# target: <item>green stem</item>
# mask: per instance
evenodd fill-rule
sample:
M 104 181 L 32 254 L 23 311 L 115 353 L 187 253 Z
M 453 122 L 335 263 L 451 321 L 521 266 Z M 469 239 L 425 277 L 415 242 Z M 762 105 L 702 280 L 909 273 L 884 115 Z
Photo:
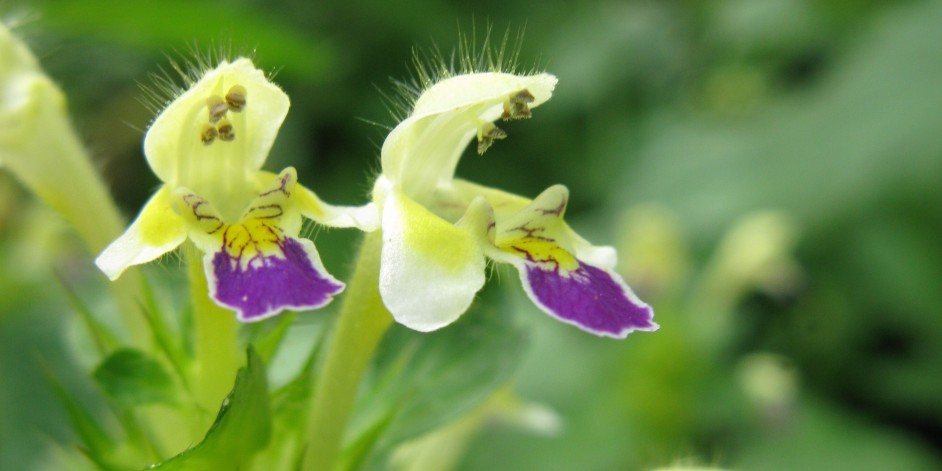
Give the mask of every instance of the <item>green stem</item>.
M 187 244 L 185 249 L 189 273 L 195 335 L 195 375 L 192 382 L 198 405 L 209 411 L 216 411 L 232 387 L 238 369 L 241 365 L 242 359 L 237 346 L 237 322 L 232 312 L 219 306 L 210 299 L 201 254 L 192 244 Z
M 352 278 L 349 283 L 321 375 L 318 379 L 317 388 L 309 421 L 308 444 L 302 469 L 309 471 L 329 471 L 333 468 L 342 445 L 343 437 L 361 379 L 381 338 L 392 322 L 392 317 L 383 304 L 379 291 L 379 275 L 381 243 L 381 233 L 377 231 L 365 235 L 361 246 L 359 258 Z

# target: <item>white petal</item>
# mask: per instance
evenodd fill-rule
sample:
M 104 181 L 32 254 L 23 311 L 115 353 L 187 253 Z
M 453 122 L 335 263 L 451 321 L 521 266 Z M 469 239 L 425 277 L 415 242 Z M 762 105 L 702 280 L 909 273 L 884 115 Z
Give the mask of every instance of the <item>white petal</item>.
M 425 332 L 435 330 L 453 322 L 466 311 L 484 283 L 485 260 L 477 241 L 472 235 L 436 216 L 397 190 L 393 190 L 385 199 L 382 219 L 383 241 L 380 276 L 380 292 L 386 306 L 398 322 L 412 329 Z
M 183 221 L 174 211 L 171 204 L 171 192 L 169 187 L 165 186 L 158 191 L 145 206 L 138 217 L 123 235 L 110 244 L 95 260 L 96 265 L 112 280 L 117 279 L 128 267 L 149 262 L 176 248 L 186 239 L 186 232 Z
M 331 205 L 321 200 L 314 192 L 303 186 L 298 185 L 293 196 L 298 205 L 303 216 L 326 226 L 341 228 L 357 228 L 364 231 L 370 232 L 379 228 L 380 224 L 379 210 L 375 204 L 371 203 L 361 206 L 341 206 Z

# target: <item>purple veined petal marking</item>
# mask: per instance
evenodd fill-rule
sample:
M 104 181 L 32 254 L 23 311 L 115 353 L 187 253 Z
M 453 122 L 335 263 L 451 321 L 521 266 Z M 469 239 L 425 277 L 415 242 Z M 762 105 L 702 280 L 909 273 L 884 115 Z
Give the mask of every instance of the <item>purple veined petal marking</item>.
M 554 267 L 524 262 L 520 267 L 521 280 L 528 294 L 540 308 L 560 320 L 597 335 L 621 338 L 636 330 L 651 331 L 657 330 L 659 326 L 652 321 L 653 309 L 638 298 L 618 276 L 607 271 L 581 262 L 577 269 L 569 271 Z
M 313 245 L 310 241 L 285 238 L 277 242 L 282 254 L 259 254 L 248 263 L 243 263 L 224 249 L 212 255 L 211 263 L 207 263 L 207 273 L 210 283 L 210 296 L 220 304 L 235 310 L 240 321 L 253 322 L 273 316 L 284 310 L 312 310 L 322 307 L 331 301 L 332 297 L 344 289 L 344 285 L 335 279 L 322 268 Z M 310 244 L 310 249 L 304 246 Z

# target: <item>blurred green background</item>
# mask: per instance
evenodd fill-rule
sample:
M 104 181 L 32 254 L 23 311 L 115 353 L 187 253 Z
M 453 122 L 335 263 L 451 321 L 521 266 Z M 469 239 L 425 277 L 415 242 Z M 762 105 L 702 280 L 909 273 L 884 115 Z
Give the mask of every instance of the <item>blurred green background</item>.
M 746 469 L 942 469 L 942 168 L 942 4 L 930 1 L 765 0 L 576 2 L 564 1 L 393 2 L 365 1 L 38 1 L 0 6 L 69 97 L 73 119 L 125 212 L 131 217 L 158 184 L 141 155 L 141 138 L 152 115 L 140 102 L 142 85 L 173 57 L 231 42 L 235 50 L 254 51 L 258 66 L 277 72 L 275 80 L 290 95 L 293 105 L 266 168 L 297 167 L 302 181 L 331 203 L 365 202 L 384 135 L 394 123 L 382 100 L 393 79 L 408 78 L 413 47 L 451 51 L 458 43 L 458 31 L 483 38 L 489 24 L 497 36 L 526 27 L 520 65 L 535 65 L 560 77 L 555 97 L 528 121 L 505 125 L 510 135 L 481 158 L 468 151 L 458 175 L 531 197 L 554 182 L 571 188 L 570 223 L 593 242 L 617 245 L 623 275 L 656 309 L 660 332 L 634 334 L 623 342 L 593 338 L 542 314 L 525 300 L 513 272 L 498 271 L 481 302 L 525 327 L 527 344 L 512 383 L 520 398 L 552 408 L 562 420 L 562 428 L 535 433 L 500 417 L 485 422 L 457 469 L 621 470 L 683 463 Z M 71 439 L 62 410 L 42 377 L 43 362 L 85 400 L 95 402 L 94 388 L 81 372 L 93 366 L 75 352 L 74 317 L 58 275 L 88 303 L 104 303 L 104 278 L 58 219 L 26 194 L 9 175 L 0 172 L 0 470 L 50 469 L 48 456 Z M 341 276 L 349 269 L 354 233 L 322 230 L 315 234 L 326 267 Z M 181 279 L 175 258 L 147 271 L 172 286 Z

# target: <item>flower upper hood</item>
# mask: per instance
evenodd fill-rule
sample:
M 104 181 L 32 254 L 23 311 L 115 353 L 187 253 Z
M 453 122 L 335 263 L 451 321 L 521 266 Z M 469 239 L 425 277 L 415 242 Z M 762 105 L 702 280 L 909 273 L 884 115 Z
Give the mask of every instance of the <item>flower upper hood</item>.
M 180 95 L 154 120 L 145 137 L 144 151 L 148 164 L 160 180 L 175 187 L 186 187 L 214 202 L 222 213 L 235 219 L 252 199 L 255 174 L 262 168 L 289 108 L 290 103 L 287 95 L 246 58 L 241 58 L 231 63 L 224 63 L 203 75 L 198 82 Z
M 493 142 L 505 135 L 492 123 L 503 116 L 507 119 L 519 119 L 529 117 L 529 109 L 540 105 L 550 98 L 557 81 L 554 76 L 547 74 L 521 76 L 505 73 L 481 73 L 451 77 L 430 88 L 416 100 L 412 113 L 391 132 L 385 141 L 382 150 L 383 175 L 415 199 L 421 200 L 441 184 L 447 186 L 454 177 L 454 173 L 461 155 L 471 139 L 477 137 L 480 143 L 478 152 L 483 153 Z

